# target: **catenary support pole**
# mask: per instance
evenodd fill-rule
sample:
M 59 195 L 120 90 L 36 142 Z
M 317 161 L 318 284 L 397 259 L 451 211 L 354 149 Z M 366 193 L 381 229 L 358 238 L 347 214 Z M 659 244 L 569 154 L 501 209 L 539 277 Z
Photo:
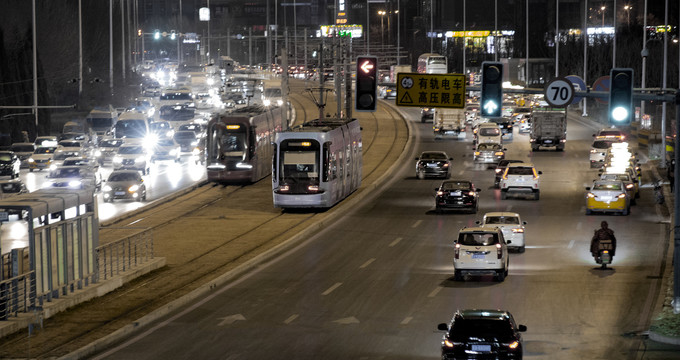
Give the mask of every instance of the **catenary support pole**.
M 673 277 L 674 281 L 673 288 L 674 292 L 673 311 L 676 315 L 680 313 L 680 194 L 680 167 L 677 163 L 677 160 L 680 159 L 680 136 L 675 136 L 674 145 L 674 150 L 676 162 L 674 169 L 674 227 L 673 231 L 674 235 L 673 272 Z M 676 124 L 680 124 L 680 89 L 678 89 L 676 93 L 676 99 L 675 103 L 676 107 Z

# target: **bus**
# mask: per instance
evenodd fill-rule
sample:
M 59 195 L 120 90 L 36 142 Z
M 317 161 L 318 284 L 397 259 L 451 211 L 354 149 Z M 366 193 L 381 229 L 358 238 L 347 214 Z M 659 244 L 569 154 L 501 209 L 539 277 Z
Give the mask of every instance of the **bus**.
M 448 73 L 447 64 L 447 58 L 442 55 L 434 53 L 426 53 L 419 56 L 418 60 L 417 71 L 418 73 L 433 74 L 444 74 Z

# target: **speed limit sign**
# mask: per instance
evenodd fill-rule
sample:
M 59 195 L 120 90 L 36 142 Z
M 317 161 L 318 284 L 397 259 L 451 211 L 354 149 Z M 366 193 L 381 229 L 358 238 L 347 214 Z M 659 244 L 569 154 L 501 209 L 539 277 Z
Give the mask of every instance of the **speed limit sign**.
M 573 84 L 568 79 L 559 77 L 554 79 L 548 83 L 544 90 L 544 98 L 548 103 L 550 105 L 554 107 L 564 107 L 568 105 L 572 102 L 574 95 L 574 91 Z

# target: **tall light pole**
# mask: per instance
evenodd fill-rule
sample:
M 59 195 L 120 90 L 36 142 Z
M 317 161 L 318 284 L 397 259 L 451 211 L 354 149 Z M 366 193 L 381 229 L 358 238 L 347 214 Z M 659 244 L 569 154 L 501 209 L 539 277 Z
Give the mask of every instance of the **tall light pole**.
M 434 40 L 433 33 L 433 10 L 434 12 L 433 5 L 433 0 L 430 0 L 430 45 L 430 53 L 433 53 L 433 38 Z
M 617 3 L 616 0 L 614 0 L 613 7 L 613 26 L 614 30 L 613 37 L 612 50 L 613 48 L 612 57 L 612 68 L 616 68 L 616 40 L 617 16 L 617 6 L 616 8 Z
M 381 10 L 377 12 L 380 16 L 381 20 L 381 45 L 384 52 L 384 16 L 386 15 L 386 11 L 382 10 Z
M 644 4 L 643 23 L 643 49 L 641 54 L 642 56 L 642 74 L 641 87 L 644 89 L 646 86 L 646 59 L 647 57 L 646 52 L 649 52 L 646 48 L 647 40 L 646 42 L 647 34 L 647 0 L 645 0 Z M 645 113 L 645 102 L 643 99 L 641 102 L 641 110 L 640 114 L 641 118 Z
M 632 8 L 632 6 L 630 5 L 625 5 L 623 9 L 627 11 L 627 26 L 630 27 L 630 11 Z
M 661 134 L 662 144 L 662 153 L 660 167 L 662 168 L 666 168 L 666 117 L 667 113 L 666 110 L 667 106 L 665 100 L 662 104 Z M 666 28 L 664 32 L 664 40 L 663 63 L 662 86 L 663 91 L 665 91 L 667 84 L 667 63 L 668 55 L 667 57 L 668 45 L 668 28 Z M 668 27 L 669 4 L 668 0 L 665 0 L 665 13 L 664 26 Z M 680 296 L 679 293 L 674 294 L 677 301 Z
M 583 34 L 583 41 L 584 45 L 583 54 L 583 80 L 587 85 L 587 48 L 589 39 L 587 31 L 588 13 L 588 1 L 586 0 L 584 2 L 584 11 Z M 582 117 L 588 116 L 587 111 L 587 101 L 585 97 L 582 100 L 583 104 L 583 108 Z
M 369 0 L 366 0 L 366 45 L 366 54 L 370 54 L 370 13 Z
M 606 8 L 605 6 L 601 6 L 600 11 L 601 9 L 602 17 L 602 27 L 604 27 L 604 13 Z
M 555 45 L 556 49 L 555 58 L 555 77 L 559 77 L 559 45 L 560 41 L 559 24 L 559 0 L 556 0 L 556 34 L 555 39 L 556 43 Z

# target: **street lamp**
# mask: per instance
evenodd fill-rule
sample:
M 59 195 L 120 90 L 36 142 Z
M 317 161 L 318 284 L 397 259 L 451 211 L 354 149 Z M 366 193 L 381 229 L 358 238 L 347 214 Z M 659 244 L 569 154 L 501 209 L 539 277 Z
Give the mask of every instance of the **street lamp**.
M 383 49 L 384 51 L 384 16 L 386 15 L 386 11 L 382 10 L 381 10 L 377 12 L 381 17 L 381 40 Z
M 632 8 L 632 6 L 630 5 L 625 5 L 623 9 L 627 11 L 627 24 L 629 28 L 630 26 L 630 11 Z
M 600 8 L 602 15 L 602 27 L 604 27 L 604 13 L 606 8 L 605 6 L 601 6 L 601 10 Z

